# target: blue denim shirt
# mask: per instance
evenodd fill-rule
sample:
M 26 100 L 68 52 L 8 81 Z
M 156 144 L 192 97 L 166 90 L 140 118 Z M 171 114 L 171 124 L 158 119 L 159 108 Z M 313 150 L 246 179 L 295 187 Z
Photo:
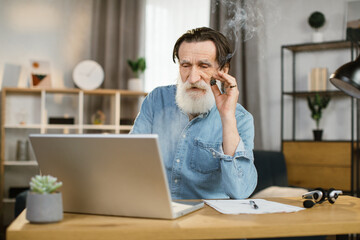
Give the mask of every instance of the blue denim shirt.
M 143 103 L 139 114 L 136 119 L 131 134 L 158 134 L 161 153 L 166 170 L 171 195 L 173 199 L 191 199 L 248 198 L 255 188 L 257 183 L 257 173 L 253 161 L 253 148 L 254 128 L 252 115 L 245 110 L 240 104 L 237 105 L 236 112 L 237 125 L 241 140 L 233 156 L 225 155 L 222 148 L 222 125 L 219 113 L 215 106 L 207 113 L 198 116 L 190 121 L 188 116 L 177 106 L 175 98 L 176 92 L 176 85 L 171 85 L 157 88 L 147 95 Z

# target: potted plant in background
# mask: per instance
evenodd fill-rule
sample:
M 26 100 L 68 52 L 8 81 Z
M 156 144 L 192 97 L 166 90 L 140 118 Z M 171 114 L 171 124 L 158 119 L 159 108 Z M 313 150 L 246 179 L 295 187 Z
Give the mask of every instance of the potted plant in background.
M 143 91 L 143 86 L 142 81 L 140 77 L 140 74 L 144 72 L 146 68 L 146 63 L 145 58 L 141 57 L 134 61 L 130 60 L 127 61 L 134 75 L 134 78 L 130 78 L 128 81 L 128 89 L 134 91 Z
M 322 42 L 323 40 L 323 34 L 318 30 L 323 26 L 324 26 L 326 20 L 324 14 L 318 11 L 316 11 L 311 14 L 308 19 L 308 23 L 315 31 L 312 36 L 312 41 L 315 42 Z
M 31 179 L 30 184 L 30 190 L 27 195 L 26 206 L 27 209 L 26 214 L 26 219 L 32 223 L 44 223 L 57 222 L 63 220 L 63 212 L 62 197 L 61 192 L 55 191 L 62 186 L 62 182 L 57 182 L 57 178 L 50 176 L 51 175 L 45 176 L 37 175 Z
M 311 111 L 311 117 L 315 120 L 316 124 L 316 129 L 313 130 L 314 138 L 315 141 L 320 141 L 322 140 L 322 136 L 323 130 L 319 128 L 320 121 L 322 116 L 322 110 L 326 108 L 331 98 L 328 96 L 321 96 L 321 95 L 317 93 L 312 97 L 308 96 L 307 99 L 308 105 Z

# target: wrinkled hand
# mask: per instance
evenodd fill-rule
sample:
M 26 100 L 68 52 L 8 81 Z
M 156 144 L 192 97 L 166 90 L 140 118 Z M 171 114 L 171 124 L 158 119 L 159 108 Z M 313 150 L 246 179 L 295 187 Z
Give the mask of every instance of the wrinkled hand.
M 212 84 L 211 88 L 213 92 L 215 99 L 217 108 L 219 112 L 221 118 L 223 130 L 223 149 L 225 154 L 232 156 L 234 156 L 237 147 L 240 140 L 240 136 L 237 129 L 237 123 L 235 115 L 237 102 L 239 93 L 236 83 L 236 79 L 228 74 L 221 71 L 219 71 L 212 77 L 224 83 L 225 93 L 222 95 L 220 90 L 216 84 Z
M 222 119 L 226 119 L 233 118 L 235 117 L 235 113 L 237 101 L 238 100 L 239 92 L 237 86 L 236 79 L 230 75 L 221 71 L 219 71 L 213 75 L 213 78 L 220 81 L 224 83 L 225 93 L 223 94 L 222 95 L 220 90 L 216 84 L 211 86 L 211 88 L 213 92 L 218 110 Z

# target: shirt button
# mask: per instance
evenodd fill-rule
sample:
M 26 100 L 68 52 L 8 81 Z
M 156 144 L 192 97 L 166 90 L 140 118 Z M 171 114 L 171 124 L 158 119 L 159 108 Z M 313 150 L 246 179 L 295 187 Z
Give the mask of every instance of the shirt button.
M 186 138 L 186 135 L 184 133 L 183 138 Z
M 212 155 L 215 156 L 215 152 L 212 152 Z
M 180 159 L 176 159 L 176 162 L 179 163 L 180 161 Z
M 175 179 L 174 182 L 177 183 L 178 181 L 178 179 Z

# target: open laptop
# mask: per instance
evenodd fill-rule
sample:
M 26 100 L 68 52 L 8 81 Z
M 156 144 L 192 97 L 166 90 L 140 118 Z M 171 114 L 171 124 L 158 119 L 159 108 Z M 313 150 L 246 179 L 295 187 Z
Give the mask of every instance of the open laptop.
M 104 134 L 30 134 L 29 138 L 42 175 L 52 175 L 64 183 L 60 190 L 63 196 L 63 207 L 65 212 L 83 213 L 107 215 L 139 217 L 173 219 L 191 212 L 203 207 L 203 202 L 172 202 L 167 179 L 159 148 L 157 135 Z

